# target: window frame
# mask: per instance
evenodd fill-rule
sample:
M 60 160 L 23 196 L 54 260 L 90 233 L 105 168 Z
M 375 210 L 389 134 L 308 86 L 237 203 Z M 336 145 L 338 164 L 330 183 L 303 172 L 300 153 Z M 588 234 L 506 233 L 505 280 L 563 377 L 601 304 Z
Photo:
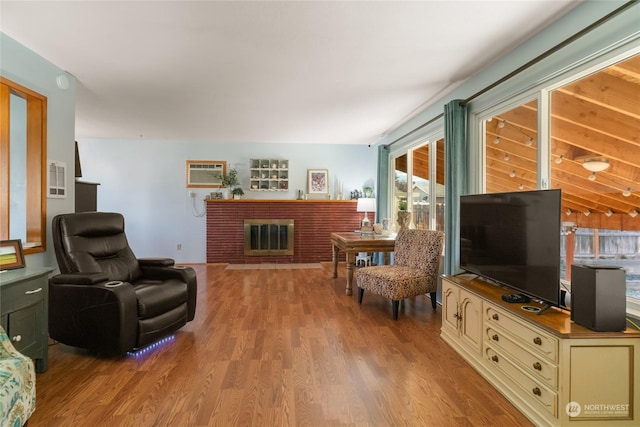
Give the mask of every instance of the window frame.
M 23 244 L 25 255 L 46 251 L 46 202 L 47 112 L 47 97 L 10 80 L 0 76 L 0 201 L 0 240 L 9 240 L 11 187 L 10 176 L 10 111 L 9 106 L 11 94 L 21 97 L 26 101 L 27 114 L 26 121 L 27 132 L 26 139 L 27 148 L 26 161 L 27 178 L 26 199 L 26 240 Z
M 440 119 L 424 130 L 421 135 L 397 146 L 392 149 L 389 155 L 389 162 L 388 166 L 389 174 L 389 188 L 387 204 L 390 208 L 390 215 L 393 224 L 397 224 L 397 205 L 395 202 L 395 166 L 396 158 L 407 155 L 407 176 L 408 198 L 411 199 L 411 185 L 410 181 L 413 175 L 413 151 L 426 145 L 429 145 L 429 172 L 430 194 L 436 195 L 437 165 L 437 149 L 436 145 L 439 140 L 444 139 L 444 120 Z M 435 209 L 430 209 L 428 223 L 430 229 L 436 229 L 436 214 Z M 411 203 L 408 203 L 408 210 L 413 213 L 413 207 Z M 413 217 L 410 225 L 414 225 Z M 446 140 L 445 142 L 445 152 L 446 150 Z
M 538 185 L 538 189 L 549 189 L 551 180 L 551 136 L 550 132 L 551 114 L 550 98 L 553 91 L 561 87 L 640 53 L 640 47 L 619 46 L 597 57 L 589 58 L 552 75 L 545 79 L 538 80 L 536 85 L 520 91 L 513 91 L 509 97 L 504 90 L 499 97 L 493 96 L 489 93 L 483 98 L 469 104 L 470 177 L 469 188 L 469 193 L 486 193 L 486 158 L 485 121 L 494 115 L 535 99 L 538 101 Z M 627 314 L 640 319 L 640 300 L 626 297 L 627 306 L 626 310 Z

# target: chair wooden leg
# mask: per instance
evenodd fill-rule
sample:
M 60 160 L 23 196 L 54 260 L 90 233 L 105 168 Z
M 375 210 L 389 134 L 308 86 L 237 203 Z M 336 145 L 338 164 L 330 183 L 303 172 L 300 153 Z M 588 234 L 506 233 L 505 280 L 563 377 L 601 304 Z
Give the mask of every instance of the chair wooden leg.
M 364 290 L 363 288 L 358 288 L 358 303 L 361 304 L 363 298 Z
M 430 295 L 432 307 L 435 311 L 436 307 L 436 302 L 437 304 L 436 297 L 436 292 L 431 292 Z
M 400 300 L 392 300 L 392 306 L 393 316 L 393 320 L 397 320 L 398 318 L 398 313 Z

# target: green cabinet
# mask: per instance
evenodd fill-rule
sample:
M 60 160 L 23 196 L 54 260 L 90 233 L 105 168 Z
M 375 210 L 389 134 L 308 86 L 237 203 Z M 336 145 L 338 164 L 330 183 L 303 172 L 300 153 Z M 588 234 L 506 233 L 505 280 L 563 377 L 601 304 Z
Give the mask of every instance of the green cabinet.
M 0 323 L 5 330 L 14 347 L 23 354 L 34 359 L 37 372 L 43 372 L 47 369 L 48 357 L 48 275 L 54 270 L 50 268 L 21 268 L 23 269 L 10 270 L 0 273 Z

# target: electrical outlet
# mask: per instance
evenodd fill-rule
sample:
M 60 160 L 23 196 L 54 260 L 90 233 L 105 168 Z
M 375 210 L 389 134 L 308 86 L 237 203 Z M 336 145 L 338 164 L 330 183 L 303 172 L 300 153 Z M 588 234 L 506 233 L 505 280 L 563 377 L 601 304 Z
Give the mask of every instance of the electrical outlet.
M 176 248 L 179 252 L 182 248 L 182 244 L 180 243 L 178 243 Z
M 195 198 L 196 197 L 196 193 L 193 191 L 189 191 L 189 195 L 191 198 Z

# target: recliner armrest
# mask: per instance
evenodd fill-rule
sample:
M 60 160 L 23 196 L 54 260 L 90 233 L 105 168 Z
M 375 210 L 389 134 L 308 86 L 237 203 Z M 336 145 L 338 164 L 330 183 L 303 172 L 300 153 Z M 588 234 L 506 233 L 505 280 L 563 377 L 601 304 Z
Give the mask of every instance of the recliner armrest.
M 138 261 L 141 267 L 150 266 L 159 266 L 164 267 L 173 266 L 175 263 L 174 259 L 168 258 L 139 258 Z
M 86 285 L 91 285 L 100 283 L 105 282 L 109 280 L 108 274 L 101 272 L 96 272 L 94 273 L 72 273 L 62 274 L 56 275 L 50 278 L 51 283 L 58 284 Z
M 197 296 L 197 279 L 195 270 L 189 266 L 176 265 L 164 266 L 148 265 L 140 264 L 143 273 L 143 277 L 147 279 L 164 281 L 170 279 L 179 280 L 186 283 L 188 288 L 188 321 L 194 320 Z

